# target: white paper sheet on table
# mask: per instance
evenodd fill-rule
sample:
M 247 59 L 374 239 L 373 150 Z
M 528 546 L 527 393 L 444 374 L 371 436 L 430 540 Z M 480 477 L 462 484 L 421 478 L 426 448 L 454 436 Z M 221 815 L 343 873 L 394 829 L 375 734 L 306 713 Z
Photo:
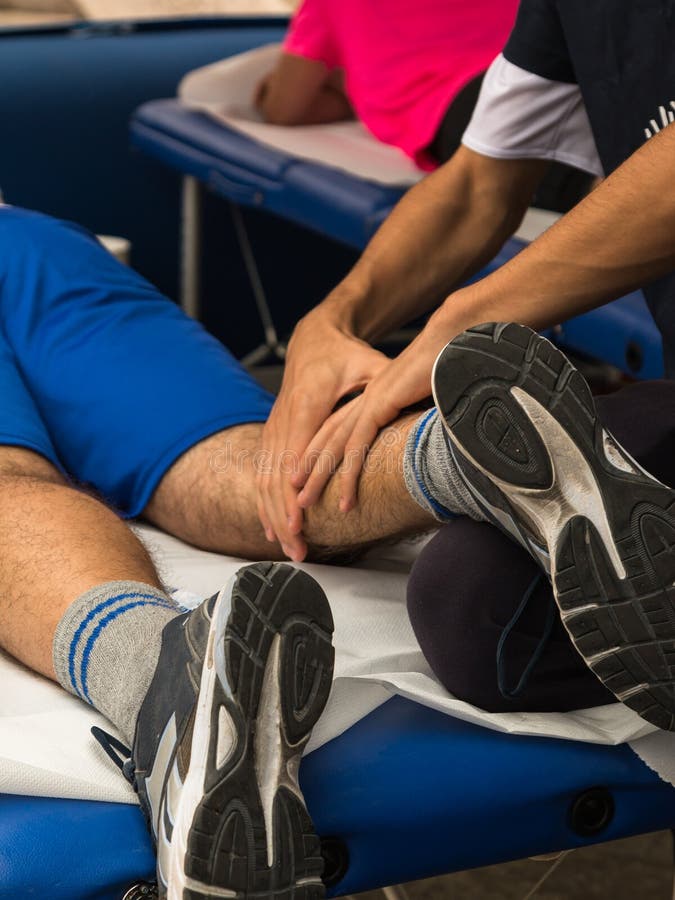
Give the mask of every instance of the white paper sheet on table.
M 415 639 L 405 609 L 405 588 L 408 569 L 420 545 L 404 544 L 374 551 L 356 567 L 304 566 L 324 586 L 334 614 L 336 655 L 335 682 L 329 703 L 313 734 L 309 752 L 335 737 L 397 693 L 446 713 L 500 731 L 613 744 L 629 741 L 645 762 L 667 780 L 675 783 L 675 735 L 658 733 L 629 709 L 618 704 L 566 714 L 488 714 L 450 696 L 432 676 Z M 0 792 L 130 802 L 134 802 L 134 795 L 89 734 L 93 723 L 110 730 L 109 724 L 94 711 L 58 687 L 18 665 L 7 656 L 0 656 Z M 210 595 L 222 586 L 242 561 L 199 551 L 145 526 L 138 531 L 149 547 L 167 584 L 182 590 L 180 597 Z
M 256 86 L 262 77 L 272 69 L 279 53 L 279 45 L 274 44 L 252 50 L 191 72 L 181 82 L 178 93 L 180 99 L 186 106 L 203 112 L 220 122 L 266 144 L 295 157 L 321 163 L 385 185 L 412 185 L 425 175 L 401 150 L 381 142 L 371 135 L 359 121 L 349 121 L 317 126 L 275 126 L 262 121 L 252 104 Z

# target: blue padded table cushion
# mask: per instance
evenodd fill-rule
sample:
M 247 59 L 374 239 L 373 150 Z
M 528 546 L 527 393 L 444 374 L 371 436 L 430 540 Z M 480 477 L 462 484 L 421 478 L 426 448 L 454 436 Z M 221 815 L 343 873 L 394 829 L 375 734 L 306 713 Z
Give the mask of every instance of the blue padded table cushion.
M 503 734 L 471 725 L 397 696 L 303 761 L 300 781 L 319 833 L 344 849 L 345 869 L 329 890 L 333 896 L 424 877 L 675 826 L 675 789 L 661 782 L 627 746 L 611 747 Z M 56 900 L 119 900 L 126 886 L 153 875 L 152 853 L 139 808 L 131 805 L 0 795 L 0 897 L 38 896 Z M 583 837 L 573 829 L 571 812 L 577 798 L 594 788 L 602 788 L 613 798 L 614 815 L 599 834 Z
M 127 888 L 136 881 L 154 878 L 155 862 L 150 840 L 140 808 L 126 804 L 8 795 L 0 795 L 0 897 L 21 899 L 31 897 L 47 900 L 120 900 Z
M 396 697 L 305 760 L 301 771 L 303 789 L 320 834 L 341 836 L 349 848 L 349 870 L 330 893 L 339 895 L 450 872 L 672 827 L 675 822 L 675 789 L 663 782 L 625 745 L 613 747 L 552 739 L 509 735 L 480 727 Z M 614 802 L 614 817 L 599 834 L 583 837 L 572 828 L 572 809 L 577 799 L 593 788 L 606 788 Z
M 241 205 L 262 208 L 355 247 L 363 247 L 403 191 L 355 178 L 349 174 L 291 156 L 254 140 L 199 113 L 188 110 L 176 100 L 158 100 L 144 104 L 135 112 L 130 125 L 132 144 L 182 174 L 194 176 L 217 194 Z M 358 192 L 353 189 L 358 181 Z
M 664 377 L 663 351 L 661 335 L 652 317 L 642 292 L 636 291 L 607 305 L 568 320 L 564 323 L 555 341 L 562 347 L 594 357 L 615 366 L 627 374 L 640 379 L 656 379 Z

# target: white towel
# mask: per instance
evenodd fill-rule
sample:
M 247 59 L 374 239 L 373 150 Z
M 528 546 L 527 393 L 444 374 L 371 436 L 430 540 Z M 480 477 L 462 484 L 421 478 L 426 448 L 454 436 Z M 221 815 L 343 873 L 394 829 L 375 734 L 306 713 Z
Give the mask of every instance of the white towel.
M 406 575 L 421 544 L 407 543 L 375 550 L 356 567 L 303 565 L 325 588 L 335 619 L 336 666 L 334 687 L 326 709 L 312 736 L 308 752 L 334 738 L 396 693 L 443 712 L 500 731 L 612 744 L 628 741 L 645 762 L 666 780 L 675 783 L 675 735 L 658 732 L 620 703 L 567 714 L 488 714 L 450 696 L 431 674 L 412 632 L 405 608 Z M 0 704 L 0 790 L 9 793 L 134 802 L 133 793 L 91 737 L 89 728 L 94 724 L 112 730 L 98 714 L 59 687 L 30 672 L 5 655 L 0 655 L 0 683 L 4 684 Z M 197 550 L 146 526 L 137 530 L 152 553 L 167 584 L 180 589 L 180 602 L 207 596 L 219 589 L 243 561 Z

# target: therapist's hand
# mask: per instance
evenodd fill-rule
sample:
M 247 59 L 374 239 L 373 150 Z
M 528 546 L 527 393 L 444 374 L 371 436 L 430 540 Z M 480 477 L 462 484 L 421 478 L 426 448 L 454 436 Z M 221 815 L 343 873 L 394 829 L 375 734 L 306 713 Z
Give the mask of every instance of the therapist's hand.
M 441 350 L 458 333 L 456 328 L 441 311 L 432 317 L 424 330 L 397 358 L 388 362 L 368 384 L 362 394 L 331 416 L 308 446 L 300 466 L 300 471 L 308 474 L 298 498 L 299 507 L 306 509 L 317 502 L 330 477 L 321 467 L 312 463 L 328 454 L 342 465 L 337 476 L 340 480 L 339 507 L 342 512 L 349 512 L 357 503 L 358 483 L 368 452 L 378 432 L 399 417 L 403 410 L 431 396 L 431 376 L 434 363 Z M 299 477 L 295 483 L 300 487 L 301 481 Z
M 285 554 L 294 561 L 302 561 L 308 548 L 302 534 L 303 513 L 298 503 L 298 488 L 304 484 L 306 476 L 301 470 L 301 462 L 309 445 L 342 398 L 362 389 L 390 363 L 387 357 L 345 331 L 318 307 L 307 315 L 297 326 L 288 347 L 284 377 L 280 393 L 263 431 L 262 445 L 264 464 L 258 472 L 258 514 L 268 539 L 279 541 Z

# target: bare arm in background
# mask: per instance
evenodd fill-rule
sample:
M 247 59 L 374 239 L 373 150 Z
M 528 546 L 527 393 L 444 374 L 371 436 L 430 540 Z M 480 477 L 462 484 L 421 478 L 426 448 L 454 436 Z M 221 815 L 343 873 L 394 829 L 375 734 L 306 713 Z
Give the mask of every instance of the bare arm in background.
M 255 105 L 265 120 L 271 124 L 287 126 L 324 124 L 353 118 L 354 114 L 344 90 L 344 80 L 342 70 L 337 69 L 330 71 L 324 63 L 289 53 L 281 53 L 277 66 L 259 83 L 254 100 Z

